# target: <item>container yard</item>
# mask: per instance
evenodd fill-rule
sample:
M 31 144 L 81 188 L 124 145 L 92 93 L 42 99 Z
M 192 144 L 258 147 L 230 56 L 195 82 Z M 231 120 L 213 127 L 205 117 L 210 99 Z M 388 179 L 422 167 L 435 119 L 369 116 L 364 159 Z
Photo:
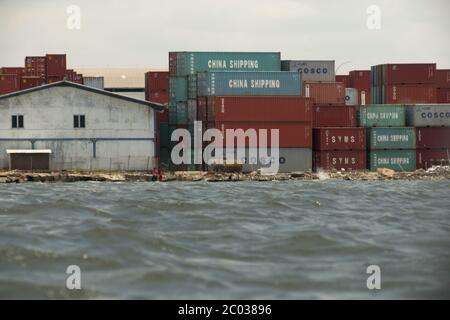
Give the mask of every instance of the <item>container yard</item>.
M 250 151 L 249 139 L 254 129 L 258 140 L 257 147 L 272 147 L 270 132 L 276 128 L 279 132 L 278 146 L 285 155 L 280 163 L 280 172 L 314 170 L 375 170 L 386 167 L 400 172 L 414 168 L 429 168 L 431 163 L 442 162 L 449 146 L 450 104 L 445 104 L 450 88 L 450 70 L 439 69 L 435 63 L 411 64 L 380 64 L 365 70 L 354 70 L 345 75 L 336 75 L 334 60 L 282 60 L 280 52 L 169 52 L 169 71 L 150 71 L 145 74 L 145 100 L 166 106 L 156 116 L 156 160 L 164 170 L 208 170 L 208 163 L 198 164 L 173 165 L 171 150 L 180 141 L 170 141 L 176 129 L 186 129 L 191 135 L 191 148 L 194 148 L 194 122 L 201 122 L 203 135 L 208 129 L 218 129 L 223 135 L 222 145 Z M 26 56 L 23 67 L 1 66 L 0 71 L 0 94 L 7 94 L 65 80 L 83 84 L 96 89 L 105 90 L 104 77 L 84 77 L 68 67 L 66 54 L 47 54 L 43 56 Z M 251 167 L 246 159 L 242 163 L 244 172 L 250 168 L 257 170 L 264 167 L 264 160 L 259 159 Z M 240 130 L 245 134 L 243 139 L 227 137 L 227 130 Z M 202 149 L 207 146 L 209 142 L 202 142 Z M 305 161 L 309 153 L 310 161 Z

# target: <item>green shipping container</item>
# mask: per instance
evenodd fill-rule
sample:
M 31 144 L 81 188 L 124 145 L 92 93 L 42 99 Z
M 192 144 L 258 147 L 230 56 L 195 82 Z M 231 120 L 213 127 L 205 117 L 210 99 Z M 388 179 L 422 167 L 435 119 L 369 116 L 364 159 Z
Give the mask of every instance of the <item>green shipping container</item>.
M 170 77 L 169 80 L 169 103 L 174 103 L 182 101 L 186 101 L 188 97 L 188 81 L 186 77 Z
M 177 122 L 177 115 L 176 104 L 172 104 L 174 105 L 169 105 L 168 116 L 169 114 L 169 124 L 171 124 L 175 125 Z
M 173 76 L 172 70 L 176 69 L 176 76 L 186 76 L 206 71 L 212 72 L 227 71 L 281 71 L 281 58 L 279 52 L 170 52 L 169 57 L 170 62 L 169 68 Z
M 366 105 L 358 108 L 358 119 L 360 127 L 405 127 L 406 120 L 405 105 Z
M 162 148 L 164 147 L 160 148 L 159 164 L 159 168 L 163 170 L 169 170 L 170 164 L 170 150 L 167 148 Z
M 187 102 L 177 102 L 176 107 L 176 116 L 177 120 L 176 124 L 183 125 L 185 125 L 189 123 L 188 118 L 188 113 Z
M 373 150 L 369 152 L 368 160 L 369 158 L 369 168 L 371 171 L 375 171 L 380 168 L 385 168 L 394 170 L 398 172 L 404 171 L 411 172 L 416 170 L 416 150 Z
M 161 123 L 160 126 L 160 147 L 169 147 L 170 138 L 169 135 L 169 125 L 165 123 Z
M 405 150 L 410 149 L 416 149 L 416 139 L 415 128 L 409 127 L 377 127 L 375 128 L 368 128 L 367 130 L 368 148 L 372 150 L 381 150 L 385 149 L 390 150 L 396 150 L 401 149 Z
M 196 99 L 197 97 L 197 75 L 189 75 L 188 78 L 188 99 Z

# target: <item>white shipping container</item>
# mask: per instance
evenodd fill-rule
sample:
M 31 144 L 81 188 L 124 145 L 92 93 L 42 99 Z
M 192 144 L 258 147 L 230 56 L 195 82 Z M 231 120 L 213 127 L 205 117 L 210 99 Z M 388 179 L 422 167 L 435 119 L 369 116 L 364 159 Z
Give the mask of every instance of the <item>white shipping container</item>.
M 336 81 L 335 78 L 335 60 L 285 60 L 281 62 L 281 67 L 282 71 L 294 71 L 298 72 L 302 74 L 302 81 L 317 81 L 332 82 Z
M 345 104 L 349 106 L 354 106 L 358 105 L 358 89 L 352 88 L 346 88 L 345 91 Z
M 83 77 L 83 82 L 85 86 L 87 86 L 99 89 L 104 90 L 104 77 Z
M 223 152 L 226 156 L 226 160 L 234 159 L 239 163 L 243 163 L 243 172 L 252 172 L 264 168 L 269 168 L 271 164 L 277 162 L 279 167 L 278 169 L 278 173 L 303 172 L 312 170 L 312 149 L 304 148 L 279 148 L 278 158 L 271 154 L 270 148 L 265 152 L 258 152 L 258 148 L 236 148 L 234 149 L 227 149 Z M 241 152 L 244 156 L 240 156 Z
M 422 127 L 431 127 L 450 126 L 450 104 L 437 104 L 433 105 L 419 104 L 417 105 L 410 105 L 406 106 L 406 121 L 407 126 Z

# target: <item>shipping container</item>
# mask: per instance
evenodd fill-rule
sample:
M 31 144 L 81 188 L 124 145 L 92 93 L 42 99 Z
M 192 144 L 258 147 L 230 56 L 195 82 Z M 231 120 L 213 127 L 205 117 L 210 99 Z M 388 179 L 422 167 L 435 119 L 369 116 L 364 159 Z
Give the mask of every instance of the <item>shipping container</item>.
M 368 128 L 367 133 L 368 149 L 373 150 L 394 150 L 411 149 L 415 149 L 416 145 L 415 128 L 409 127 L 378 127 L 376 128 Z
M 49 84 L 52 83 L 58 82 L 64 80 L 64 76 L 47 76 L 45 82 Z
M 234 149 L 225 149 L 222 151 L 223 159 L 234 160 L 238 163 L 243 164 L 243 172 L 245 173 L 257 171 L 259 169 L 264 168 L 268 168 L 273 164 L 278 164 L 278 172 L 282 173 L 301 172 L 312 171 L 312 150 L 308 148 L 282 148 L 278 149 L 278 154 L 272 153 L 270 149 L 259 150 L 258 148 L 236 148 Z M 206 156 L 207 161 L 212 161 L 220 157 L 216 153 L 216 157 Z
M 384 85 L 407 84 L 434 84 L 435 80 L 436 72 L 436 63 L 430 63 L 432 64 L 426 63 L 428 64 L 383 64 L 382 69 L 383 76 L 382 82 Z
M 246 122 L 250 121 L 259 122 L 312 122 L 312 106 L 309 98 L 290 96 L 276 96 L 258 97 L 248 96 L 232 97 L 234 96 L 226 97 L 215 96 L 210 99 L 199 99 L 202 105 L 205 102 L 211 104 L 205 108 L 207 115 L 206 121 L 217 121 Z M 201 109 L 199 114 L 202 115 Z
M 233 140 L 227 140 L 227 129 L 237 130 L 244 131 L 244 133 L 250 135 L 254 133 L 256 138 L 258 139 L 258 145 L 254 147 L 260 147 L 272 146 L 271 135 L 273 130 L 278 129 L 279 137 L 279 148 L 312 148 L 312 128 L 310 122 L 230 122 L 224 122 L 216 121 L 215 127 L 221 131 L 224 137 L 224 141 L 223 145 L 231 146 L 233 144 Z M 253 147 L 249 145 L 247 137 L 244 142 L 234 139 L 234 145 L 237 147 Z M 265 129 L 266 134 L 263 133 Z
M 176 124 L 179 125 L 186 125 L 189 123 L 188 120 L 188 112 L 187 101 L 183 102 L 177 102 L 176 105 Z
M 187 92 L 188 85 L 186 77 L 170 77 L 169 80 L 169 99 L 171 103 L 175 103 L 180 102 L 187 101 L 188 97 Z
M 160 134 L 160 147 L 164 148 L 168 148 L 169 146 L 170 139 L 169 134 L 169 125 L 166 123 L 161 123 L 159 124 Z
M 360 106 L 358 109 L 358 120 L 359 126 L 364 127 L 404 127 L 406 122 L 405 110 L 405 106 L 401 105 L 368 105 L 366 106 Z
M 221 96 L 301 96 L 301 75 L 296 72 L 283 72 L 278 72 L 205 72 L 197 74 L 198 96 L 210 96 L 214 95 Z
M 104 90 L 104 77 L 84 77 L 84 85 L 102 90 Z
M 240 71 L 281 71 L 280 58 L 280 53 L 274 52 L 169 52 L 169 71 L 171 76 L 186 76 L 200 72 Z
M 146 92 L 164 91 L 168 91 L 169 89 L 169 72 L 165 71 L 151 71 L 146 73 L 145 74 L 145 88 Z
M 187 77 L 188 81 L 188 99 L 197 99 L 197 76 L 196 74 L 194 75 L 190 75 Z
M 177 122 L 177 112 L 176 103 L 175 105 L 169 104 L 168 111 L 169 124 L 175 125 Z
M 303 82 L 303 96 L 307 97 L 311 97 L 313 99 L 313 103 L 318 104 L 345 104 L 345 87 L 343 83 L 333 82 Z
M 366 154 L 366 150 L 358 150 L 354 151 L 328 151 L 314 152 L 313 161 L 313 167 L 314 171 L 325 170 L 323 171 L 339 170 L 343 169 L 347 171 L 354 170 L 365 170 L 367 167 Z
M 416 152 L 417 165 L 417 169 L 427 169 L 433 166 L 446 166 L 450 165 L 450 149 L 418 149 Z
M 21 67 L 4 67 L 0 68 L 0 74 L 12 74 L 16 75 L 21 76 L 27 75 L 25 73 L 25 68 Z
M 168 108 L 165 107 L 163 110 L 163 111 L 157 113 L 157 119 L 158 123 L 169 123 L 169 112 Z
M 416 140 L 417 140 L 416 144 L 418 149 L 437 149 L 450 148 L 450 127 L 424 127 L 422 128 L 416 128 Z
M 169 96 L 167 91 L 152 91 L 149 96 L 147 96 L 146 100 L 157 103 L 162 104 L 168 104 L 169 100 Z
M 359 90 L 366 90 L 370 89 L 371 83 L 371 71 L 369 70 L 355 70 L 350 72 L 349 73 L 349 81 L 350 87 L 355 88 Z
M 313 105 L 313 127 L 356 127 L 357 125 L 356 109 L 354 106 L 334 105 Z
M 450 104 L 439 104 L 435 105 L 414 105 L 406 106 L 406 125 L 416 127 L 431 127 L 450 126 Z
M 440 88 L 438 89 L 437 90 L 437 103 L 450 103 L 450 88 Z
M 423 84 L 419 85 L 409 84 L 407 85 L 387 85 L 383 87 L 384 89 L 383 97 L 382 101 L 386 104 L 402 104 L 437 103 L 437 93 L 436 88 L 433 84 L 431 85 L 425 85 Z
M 44 79 L 42 77 L 32 76 L 25 76 L 21 78 L 20 84 L 20 88 L 21 90 L 28 89 L 39 86 L 45 83 Z
M 46 57 L 46 77 L 53 76 L 63 77 L 65 73 L 66 69 L 66 54 L 47 54 Z
M 76 72 L 72 69 L 69 69 L 68 71 L 67 69 L 64 75 L 64 79 L 68 81 L 74 82 L 75 78 L 75 76 Z
M 73 82 L 80 84 L 84 84 L 84 79 L 82 74 L 78 74 L 76 72 L 74 76 L 74 80 Z
M 354 106 L 358 105 L 358 93 L 359 95 L 358 89 L 354 88 L 346 88 L 345 91 L 345 104 L 350 106 Z
M 358 105 L 364 105 L 371 104 L 371 88 L 364 90 L 358 90 Z
M 46 57 L 34 56 L 36 57 L 26 57 L 25 60 L 25 67 L 26 75 L 29 76 L 46 77 Z
M 195 122 L 193 121 L 197 121 L 197 100 L 195 99 L 189 99 L 187 102 L 187 113 L 188 123 L 191 124 Z
M 373 150 L 368 153 L 369 170 L 375 171 L 381 168 L 391 169 L 400 172 L 406 171 L 407 172 L 412 172 L 416 170 L 416 150 Z
M 344 83 L 345 87 L 348 88 L 346 87 L 351 87 L 350 83 L 350 79 L 349 75 L 336 75 L 335 78 L 335 82 L 339 82 Z
M 445 89 L 445 88 L 449 89 L 450 87 L 450 69 L 443 69 L 441 70 L 436 70 L 436 87 L 440 89 Z
M 318 151 L 337 150 L 366 150 L 366 128 L 313 128 L 313 149 Z
M 335 82 L 335 61 L 333 60 L 327 61 L 329 60 L 282 60 L 281 63 L 281 71 L 290 71 L 299 72 L 302 76 L 303 81 L 314 81 Z
M 11 93 L 20 90 L 20 76 L 19 76 L 15 74 L 0 74 L 0 95 Z

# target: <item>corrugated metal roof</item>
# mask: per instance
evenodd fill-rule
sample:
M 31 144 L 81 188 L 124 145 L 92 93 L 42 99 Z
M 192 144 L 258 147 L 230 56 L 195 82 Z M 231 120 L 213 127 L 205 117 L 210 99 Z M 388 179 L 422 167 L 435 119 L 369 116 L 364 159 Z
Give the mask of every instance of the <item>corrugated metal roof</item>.
M 105 89 L 114 88 L 145 88 L 145 73 L 154 69 L 150 68 L 75 68 L 74 70 L 78 73 L 83 74 L 83 76 L 92 76 L 90 77 L 103 76 L 104 78 L 104 85 Z

